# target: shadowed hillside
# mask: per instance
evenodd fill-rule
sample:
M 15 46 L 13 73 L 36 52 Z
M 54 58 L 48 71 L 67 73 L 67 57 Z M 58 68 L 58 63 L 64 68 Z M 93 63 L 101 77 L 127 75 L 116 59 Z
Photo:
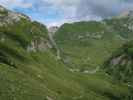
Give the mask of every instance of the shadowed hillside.
M 133 42 L 129 42 L 123 45 L 123 46 L 113 53 L 111 58 L 110 59 L 106 61 L 104 67 L 105 65 L 105 70 L 108 74 L 113 76 L 116 80 L 122 81 L 128 83 L 130 83 L 132 86 L 133 79 L 133 75 L 132 77 L 133 71 L 132 65 L 133 67 L 132 63 L 133 64 L 132 60 L 133 62 Z

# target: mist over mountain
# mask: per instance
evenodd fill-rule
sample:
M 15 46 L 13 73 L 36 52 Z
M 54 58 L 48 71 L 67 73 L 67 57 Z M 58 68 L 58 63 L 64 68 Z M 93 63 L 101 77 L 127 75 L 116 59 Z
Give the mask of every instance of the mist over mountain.
M 113 16 L 116 16 L 120 14 L 125 11 L 130 10 L 132 10 L 133 8 L 133 1 L 129 0 L 110 0 L 112 1 L 106 0 L 101 0 L 100 2 L 96 0 L 82 0 L 84 1 L 80 1 L 80 3 L 78 7 L 77 6 L 77 11 L 76 15 L 82 18 L 83 16 L 83 18 L 87 16 L 91 16 L 94 17 L 96 16 L 101 18 L 105 18 Z

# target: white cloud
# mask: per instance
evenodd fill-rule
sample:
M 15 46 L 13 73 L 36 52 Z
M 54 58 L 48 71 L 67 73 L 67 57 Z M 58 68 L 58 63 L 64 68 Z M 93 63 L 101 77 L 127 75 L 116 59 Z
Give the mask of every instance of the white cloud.
M 0 0 L 0 4 L 4 6 L 9 7 L 10 6 L 11 7 L 15 7 L 28 8 L 32 7 L 32 3 L 24 2 L 24 0 Z
M 29 10 L 27 14 L 28 14 L 33 18 L 40 21 L 41 20 L 45 25 L 45 23 L 48 25 L 60 25 L 65 22 L 70 22 L 84 20 L 90 20 L 95 19 L 99 20 L 99 19 L 108 17 L 118 15 L 122 12 L 126 10 L 133 9 L 133 0 L 95 0 L 0 0 L 0 4 L 5 6 L 8 8 L 31 8 L 32 6 L 31 12 Z M 30 14 L 28 13 L 30 12 Z M 22 9 L 21 10 L 22 12 Z
M 133 0 L 100 0 L 100 2 L 97 0 L 80 0 L 80 4 L 77 9 L 77 16 L 82 17 L 88 16 L 92 15 L 104 18 L 112 16 L 120 15 L 119 14 L 127 10 L 133 10 Z
M 66 6 L 70 6 L 77 5 L 78 4 L 80 0 L 44 0 L 42 1 L 48 2 L 59 7 Z
M 65 17 L 66 18 L 70 17 L 74 17 L 76 13 L 76 9 L 80 2 L 80 0 L 43 0 L 44 2 L 48 2 L 49 3 L 54 7 L 60 9 L 63 13 Z

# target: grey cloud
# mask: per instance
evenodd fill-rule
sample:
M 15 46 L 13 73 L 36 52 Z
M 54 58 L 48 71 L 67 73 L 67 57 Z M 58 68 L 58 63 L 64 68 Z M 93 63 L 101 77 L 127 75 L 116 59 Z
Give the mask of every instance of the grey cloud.
M 133 0 L 80 0 L 80 4 L 78 5 L 76 15 L 78 18 L 82 18 L 88 16 L 93 16 L 91 17 L 95 16 L 103 18 L 113 16 L 118 15 L 124 11 L 129 10 L 133 10 Z

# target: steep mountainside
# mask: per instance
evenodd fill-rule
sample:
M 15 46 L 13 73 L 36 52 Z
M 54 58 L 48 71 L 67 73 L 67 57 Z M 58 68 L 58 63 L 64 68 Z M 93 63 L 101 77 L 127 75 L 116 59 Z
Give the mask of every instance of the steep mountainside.
M 94 70 L 99 68 L 106 59 L 110 56 L 112 52 L 118 48 L 124 43 L 133 39 L 133 17 L 131 16 L 126 16 L 122 17 L 116 17 L 97 22 L 97 21 L 82 22 L 78 22 L 70 24 L 65 24 L 61 26 L 57 32 L 56 32 L 54 37 L 60 50 L 60 54 L 64 62 L 65 63 L 69 65 L 73 69 L 83 72 L 87 70 Z
M 0 100 L 132 100 L 132 95 L 131 88 L 126 84 L 124 82 L 114 81 L 111 76 L 107 75 L 103 71 L 100 73 L 89 73 L 85 74 L 78 72 L 73 72 L 69 71 L 69 67 L 72 67 L 68 64 L 62 63 L 62 61 L 57 59 L 55 52 L 54 53 L 55 49 L 51 49 L 51 40 L 49 36 L 48 31 L 45 26 L 35 21 L 31 21 L 30 18 L 22 14 L 12 12 L 8 10 L 1 6 L 0 7 Z M 79 48 L 79 51 L 73 51 L 74 57 L 77 53 L 77 56 L 81 55 L 85 51 L 86 53 L 88 50 L 88 46 L 87 48 L 88 42 L 96 39 L 98 41 L 102 38 L 100 34 L 104 34 L 103 30 L 105 29 L 105 25 L 100 23 L 94 22 L 90 23 L 88 27 L 88 22 L 86 27 L 82 28 L 80 32 L 89 28 L 92 32 L 98 32 L 94 35 L 90 33 L 90 40 L 87 38 L 81 42 L 82 43 L 73 41 L 73 39 L 69 39 L 70 35 L 65 35 L 65 36 L 61 34 L 59 39 L 65 40 L 62 44 L 69 49 L 75 50 Z M 92 50 L 97 49 L 102 47 L 100 46 L 103 42 L 97 44 L 99 42 L 94 42 L 98 45 L 97 48 L 94 47 Z M 107 40 L 111 37 L 107 35 L 106 36 L 105 40 Z M 77 27 L 77 32 L 79 31 L 81 26 Z M 115 46 L 110 48 L 115 48 L 120 44 L 116 44 Z M 95 53 L 93 54 L 94 58 L 98 57 Z M 84 63 L 81 56 L 81 62 L 78 64 Z M 80 60 L 74 58 L 75 62 L 78 62 L 75 60 Z M 103 59 L 102 55 L 98 55 Z M 101 61 L 97 60 L 97 63 Z M 88 62 L 89 59 L 85 61 Z M 68 41 L 68 44 L 65 42 Z M 73 32 L 75 32 L 75 28 Z M 74 43 L 73 45 L 70 43 Z M 71 34 L 74 35 L 76 34 Z

